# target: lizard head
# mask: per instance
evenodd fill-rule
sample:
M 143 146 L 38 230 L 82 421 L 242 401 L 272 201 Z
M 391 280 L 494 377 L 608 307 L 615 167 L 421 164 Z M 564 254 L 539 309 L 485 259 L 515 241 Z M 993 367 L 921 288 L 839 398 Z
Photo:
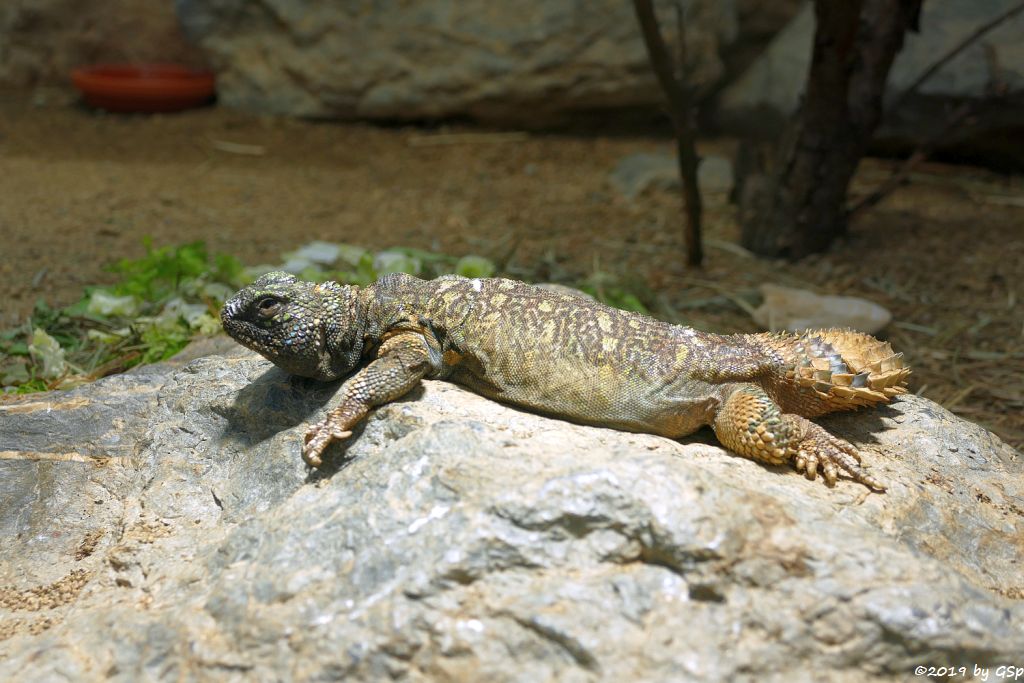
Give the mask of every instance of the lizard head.
M 316 283 L 297 280 L 292 274 L 271 271 L 227 299 L 221 311 L 221 322 L 228 335 L 241 344 L 259 353 L 289 373 L 329 381 L 348 373 L 359 363 L 363 348 L 363 317 L 358 314 L 357 288 L 340 285 L 334 282 Z

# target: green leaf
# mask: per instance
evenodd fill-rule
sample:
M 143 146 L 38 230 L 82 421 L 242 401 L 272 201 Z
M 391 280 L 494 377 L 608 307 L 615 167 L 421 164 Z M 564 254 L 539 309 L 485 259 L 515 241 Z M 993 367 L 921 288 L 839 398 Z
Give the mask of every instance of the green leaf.
M 57 340 L 42 329 L 36 328 L 33 333 L 32 341 L 28 348 L 31 356 L 36 363 L 42 365 L 41 376 L 47 379 L 55 379 L 63 375 L 67 370 L 67 364 L 65 358 L 65 351 Z
M 406 253 L 410 250 L 394 248 L 382 251 L 376 254 L 373 261 L 373 266 L 378 275 L 397 273 L 406 273 L 414 276 L 421 274 L 423 267 L 423 261 L 416 256 Z
M 17 342 L 10 345 L 7 349 L 7 354 L 13 356 L 27 356 L 30 354 L 28 344 L 22 342 Z
M 646 314 L 650 313 L 648 307 L 634 294 L 618 287 L 599 287 L 589 284 L 581 284 L 578 289 L 585 292 L 604 304 L 624 310 Z
M 339 244 L 339 260 L 345 264 L 356 267 L 369 252 L 364 248 L 347 244 Z
M 12 358 L 8 357 L 0 360 L 0 385 L 5 386 L 15 386 L 26 383 L 32 379 L 24 359 L 22 358 Z
M 168 359 L 177 353 L 187 345 L 191 339 L 190 329 L 184 323 L 172 326 L 162 327 L 152 326 L 143 331 L 141 335 L 141 340 L 145 347 L 142 355 L 141 362 L 146 363 L 153 363 Z
M 87 312 L 104 318 L 112 316 L 128 317 L 138 314 L 141 308 L 140 303 L 134 295 L 117 296 L 103 289 L 97 289 L 92 292 L 87 308 Z
M 15 394 L 26 394 L 47 391 L 49 387 L 46 381 L 42 379 L 30 379 L 30 380 L 21 384 L 16 386 Z
M 493 262 L 486 258 L 474 255 L 467 255 L 459 259 L 455 266 L 455 273 L 464 277 L 473 278 L 487 278 L 492 277 L 495 272 L 496 268 Z
M 243 279 L 244 267 L 240 260 L 233 256 L 228 254 L 216 254 L 214 257 L 214 270 L 211 278 L 215 281 L 223 283 L 238 288 L 242 286 Z

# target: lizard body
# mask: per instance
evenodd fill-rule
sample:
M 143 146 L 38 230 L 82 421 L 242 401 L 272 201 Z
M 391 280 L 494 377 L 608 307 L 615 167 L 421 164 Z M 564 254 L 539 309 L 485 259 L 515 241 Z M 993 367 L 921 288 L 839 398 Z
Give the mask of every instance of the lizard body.
M 591 300 L 503 279 L 469 279 L 450 275 L 426 282 L 404 274 L 387 275 L 366 288 L 302 282 L 283 272 L 266 274 L 231 298 L 220 314 L 230 336 L 291 373 L 331 381 L 357 371 L 343 383 L 341 405 L 307 432 L 302 457 L 315 468 L 329 442 L 346 438 L 371 408 L 402 396 L 425 377 L 451 380 L 487 397 L 576 422 L 679 438 L 709 424 L 723 445 L 741 455 L 774 465 L 789 462 L 811 479 L 820 471 L 828 485 L 834 485 L 840 470 L 869 487 L 881 490 L 885 487 L 862 468 L 856 449 L 806 418 L 881 402 L 903 392 L 909 370 L 886 342 L 848 330 L 825 330 L 804 334 L 716 335 L 611 308 Z

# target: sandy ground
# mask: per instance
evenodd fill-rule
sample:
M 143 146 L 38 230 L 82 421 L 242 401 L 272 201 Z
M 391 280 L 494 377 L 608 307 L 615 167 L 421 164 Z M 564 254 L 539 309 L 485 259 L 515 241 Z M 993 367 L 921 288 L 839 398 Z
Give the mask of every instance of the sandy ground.
M 629 203 L 608 187 L 608 173 L 618 160 L 637 151 L 669 150 L 668 141 L 652 137 L 512 136 L 461 129 L 432 131 L 259 118 L 213 108 L 165 116 L 111 116 L 73 107 L 33 107 L 24 97 L 0 97 L 0 274 L 3 283 L 0 328 L 22 320 L 38 297 L 58 306 L 78 299 L 83 286 L 111 280 L 104 267 L 121 258 L 141 256 L 144 235 L 159 245 L 204 240 L 212 250 L 232 253 L 248 264 L 280 262 L 280 253 L 317 238 L 372 247 L 412 246 L 454 254 L 479 253 L 507 263 L 510 272 L 534 279 L 583 279 L 600 272 L 617 276 L 634 288 L 659 294 L 664 306 L 699 326 L 724 331 L 753 331 L 756 327 L 732 300 L 749 295 L 762 281 L 807 287 L 822 292 L 866 297 L 891 309 L 896 318 L 887 335 L 915 366 L 914 388 L 1018 444 L 1024 439 L 1024 180 L 966 167 L 926 165 L 900 190 L 856 223 L 849 236 L 827 253 L 793 264 L 750 259 L 734 248 L 738 235 L 734 210 L 721 193 L 707 195 L 707 264 L 694 272 L 682 266 L 679 196 L 660 190 Z M 885 178 L 892 164 L 870 159 L 859 174 L 854 190 L 863 191 Z M 729 141 L 704 142 L 704 153 L 727 153 Z

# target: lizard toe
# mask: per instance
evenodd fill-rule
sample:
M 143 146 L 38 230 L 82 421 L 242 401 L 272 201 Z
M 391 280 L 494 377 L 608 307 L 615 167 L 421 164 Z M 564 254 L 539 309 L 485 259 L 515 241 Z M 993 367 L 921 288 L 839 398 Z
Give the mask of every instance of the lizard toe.
M 331 433 L 327 429 L 326 421 L 315 424 L 308 428 L 304 436 L 304 442 L 302 452 L 302 458 L 310 467 L 317 468 L 322 464 L 321 454 L 329 443 L 332 437 Z
M 809 449 L 807 450 L 801 449 L 796 458 L 794 463 L 795 469 L 809 480 L 816 480 L 819 461 L 817 453 Z
M 825 460 L 821 467 L 823 477 L 827 486 L 831 488 L 835 486 L 838 478 L 838 469 L 832 460 Z
M 307 465 L 314 468 L 322 466 L 322 453 L 333 441 L 346 439 L 353 433 L 343 425 L 328 419 L 312 426 L 305 432 L 302 456 Z
M 815 479 L 819 470 L 827 487 L 835 487 L 841 472 L 854 480 L 876 490 L 884 491 L 885 487 L 880 481 L 868 473 L 861 465 L 861 455 L 853 445 L 829 433 L 818 425 L 798 416 L 787 416 L 798 429 L 794 430 L 799 435 L 793 462 L 794 468 L 811 480 Z
M 309 467 L 318 468 L 322 465 L 322 459 L 320 456 L 320 450 L 314 445 L 312 449 L 308 443 L 303 450 L 302 456 L 304 461 Z

